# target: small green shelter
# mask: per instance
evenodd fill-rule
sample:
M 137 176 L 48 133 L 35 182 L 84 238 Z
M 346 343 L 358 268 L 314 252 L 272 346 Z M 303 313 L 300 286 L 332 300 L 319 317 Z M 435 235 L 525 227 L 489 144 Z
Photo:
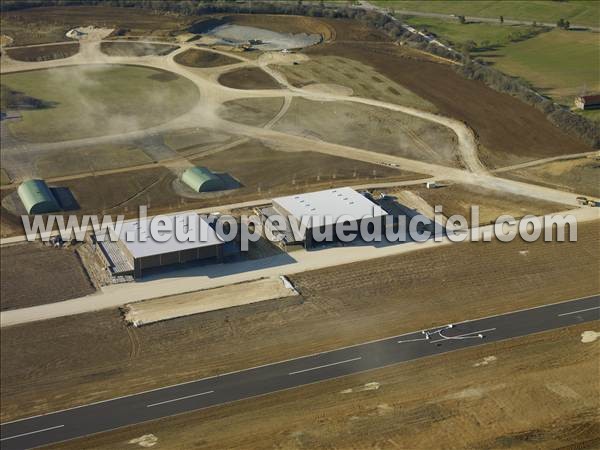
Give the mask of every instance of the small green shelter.
M 42 214 L 60 211 L 61 209 L 57 200 L 44 180 L 40 179 L 32 179 L 24 182 L 20 185 L 17 191 L 20 198 L 28 214 L 33 215 L 38 214 Z
M 206 192 L 223 190 L 225 186 L 221 178 L 204 167 L 192 167 L 185 171 L 182 176 L 182 181 L 193 190 L 197 192 Z

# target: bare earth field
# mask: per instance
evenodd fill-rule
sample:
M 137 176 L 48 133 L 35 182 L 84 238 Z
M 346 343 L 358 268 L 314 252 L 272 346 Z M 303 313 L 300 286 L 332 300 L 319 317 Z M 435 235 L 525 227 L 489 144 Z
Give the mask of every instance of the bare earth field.
M 373 68 L 356 60 L 331 56 L 314 56 L 309 61 L 300 62 L 296 65 L 280 65 L 275 68 L 284 74 L 290 83 L 296 87 L 304 87 L 319 83 L 338 84 L 350 88 L 355 96 L 394 103 L 416 108 L 427 111 L 436 112 L 435 106 L 429 102 L 421 98 L 402 86 L 381 75 Z
M 476 205 L 480 207 L 480 219 L 478 225 L 488 224 L 495 221 L 500 215 L 505 214 L 511 215 L 517 219 L 529 214 L 539 216 L 567 209 L 565 205 L 549 202 L 545 202 L 522 196 L 512 195 L 507 195 L 480 187 L 466 185 L 454 184 L 448 186 L 432 189 L 422 187 L 410 189 L 419 195 L 432 206 L 439 205 L 443 207 L 442 213 L 447 217 L 457 214 L 469 219 L 471 215 L 471 206 Z M 395 191 L 385 191 L 392 196 Z
M 1 415 L 3 421 L 252 366 L 443 324 L 595 294 L 600 291 L 600 265 L 596 250 L 600 242 L 600 222 L 579 224 L 579 243 L 524 243 L 516 240 L 510 243 L 467 243 L 409 253 L 403 255 L 300 274 L 290 278 L 305 301 L 288 305 L 259 304 L 173 320 L 135 329 L 126 327 L 117 309 L 17 326 L 2 328 L 0 373 Z M 537 357 L 550 358 L 556 371 L 567 368 L 569 363 L 558 365 L 547 351 L 539 351 L 532 360 L 526 357 L 516 359 L 518 367 L 540 368 Z M 450 384 L 448 394 L 460 392 L 461 377 L 449 369 L 445 376 Z M 504 412 L 503 408 L 487 408 L 484 430 Z M 484 353 L 478 353 L 468 363 L 469 368 L 483 356 L 495 355 L 493 348 L 482 347 Z M 521 370 L 520 374 L 544 384 L 544 377 L 537 378 L 535 371 Z M 438 358 L 432 364 L 440 369 L 452 363 Z M 430 371 L 410 370 L 411 375 L 421 379 Z M 343 389 L 379 379 L 345 383 Z M 498 376 L 494 384 L 507 383 L 511 376 Z M 597 367 L 589 356 L 581 357 L 592 367 Z M 575 370 L 574 375 L 587 376 L 585 370 Z M 554 339 L 547 344 L 559 351 Z M 576 356 L 577 352 L 567 351 L 566 355 Z M 557 416 L 559 409 L 549 408 Z M 406 376 L 397 376 L 402 383 Z M 585 391 L 579 395 L 589 398 Z
M 291 152 L 274 150 L 257 141 L 251 141 L 229 150 L 193 160 L 194 164 L 208 167 L 213 171 L 229 173 L 241 183 L 242 187 L 233 191 L 225 191 L 219 198 L 222 204 L 226 204 L 260 198 L 291 194 L 295 192 L 312 191 L 348 185 L 357 185 L 387 181 L 400 181 L 423 178 L 423 175 L 391 168 L 313 152 Z
M 274 128 L 279 131 L 325 141 L 418 160 L 452 166 L 460 166 L 456 146 L 456 135 L 449 128 L 406 114 L 372 106 L 347 102 L 315 101 L 294 97 L 290 108 L 284 117 L 278 121 Z
M 43 246 L 38 243 L 28 243 L 2 247 L 1 258 L 1 283 L 0 307 L 2 311 L 56 302 L 82 296 L 93 293 L 95 290 L 76 252 L 72 249 L 57 249 Z
M 64 7 L 47 7 L 33 8 L 3 13 L 1 19 L 2 33 L 11 36 L 14 40 L 13 45 L 23 45 L 66 41 L 65 33 L 72 28 L 84 25 L 92 24 L 96 26 L 127 30 L 124 35 L 131 36 L 144 36 L 167 37 L 175 30 L 183 30 L 191 23 L 192 18 L 170 14 L 157 14 L 152 11 L 139 8 L 120 8 L 85 6 L 66 6 Z
M 163 134 L 163 142 L 173 150 L 183 153 L 189 153 L 198 151 L 230 142 L 234 137 L 226 133 L 209 128 L 202 128 L 181 129 Z
M 174 59 L 177 63 L 190 67 L 207 68 L 218 67 L 239 62 L 238 60 L 221 54 L 198 50 L 190 49 L 176 55 Z
M 563 190 L 600 197 L 600 161 L 596 158 L 582 158 L 573 160 L 552 162 L 538 166 L 516 170 L 504 173 L 502 176 L 520 181 L 525 181 Z
M 151 163 L 152 159 L 140 148 L 133 144 L 131 145 L 107 145 L 65 149 L 60 151 L 60 164 L 56 165 L 56 154 L 53 152 L 49 152 L 34 159 L 34 163 L 36 170 L 36 175 L 42 178 L 52 178 L 84 173 L 116 169 Z
M 13 59 L 21 61 L 41 61 L 67 58 L 79 52 L 79 43 L 70 43 L 66 44 L 60 44 L 35 47 L 29 47 L 10 49 L 11 48 L 6 49 L 8 56 Z
M 42 100 L 47 106 L 41 108 L 21 110 L 22 119 L 9 123 L 8 128 L 14 138 L 28 142 L 50 142 L 123 133 L 160 124 L 185 113 L 195 105 L 200 94 L 192 82 L 171 72 L 130 65 L 93 64 L 34 70 L 2 75 L 2 85 L 36 99 Z
M 112 56 L 117 56 L 128 57 L 132 56 L 139 57 L 153 55 L 166 55 L 177 49 L 179 47 L 165 44 L 155 44 L 140 42 L 102 42 L 100 46 L 103 53 Z
M 424 175 L 312 152 L 288 152 L 271 149 L 256 141 L 245 142 L 221 152 L 213 153 L 193 159 L 192 164 L 205 166 L 214 171 L 228 174 L 240 182 L 241 188 L 200 195 L 182 196 L 175 186 L 176 174 L 167 168 L 160 166 L 127 172 L 120 172 L 58 181 L 50 185 L 69 188 L 81 208 L 74 212 L 79 216 L 86 214 L 125 214 L 127 218 L 136 216 L 139 205 L 147 205 L 149 214 L 161 214 L 184 209 L 214 206 L 290 194 L 304 190 L 308 191 L 348 185 L 357 185 L 390 181 L 401 181 L 424 178 Z M 1 233 L 3 237 L 24 233 L 20 219 L 7 209 L 3 207 L 1 219 Z M 2 190 L 2 197 L 13 194 L 15 188 Z M 201 148 L 192 146 L 184 151 L 202 153 Z
M 460 448 L 596 448 L 600 444 L 598 382 L 600 373 L 596 362 L 600 356 L 600 342 L 584 343 L 581 336 L 585 331 L 598 330 L 600 323 L 595 322 L 442 355 L 204 410 L 77 440 L 50 448 L 75 449 L 86 447 L 102 449 L 129 448 L 142 436 L 150 435 L 157 439 L 157 445 L 175 449 L 200 448 L 288 448 L 301 449 L 350 448 L 354 449 L 439 448 L 443 449 Z
M 483 154 L 484 163 L 491 168 L 527 161 L 533 159 L 587 151 L 591 150 L 587 145 L 566 135 L 548 121 L 541 112 L 510 96 L 496 92 L 479 82 L 465 79 L 459 75 L 448 65 L 406 57 L 401 48 L 392 44 L 344 43 L 337 42 L 307 49 L 309 55 L 331 55 L 358 60 L 375 68 L 378 72 L 408 89 L 433 104 L 441 114 L 464 121 L 475 131 L 481 144 L 490 150 L 489 154 Z
M 280 89 L 280 86 L 278 82 L 259 68 L 243 68 L 241 69 L 233 70 L 224 74 L 219 77 L 219 83 L 225 86 L 237 89 Z
M 283 99 L 279 97 L 262 97 L 260 98 L 244 98 L 230 101 L 223 103 L 217 112 L 222 119 L 253 126 L 263 126 L 276 116 L 283 106 Z
M 234 15 L 215 15 L 197 22 L 201 23 L 209 19 L 214 25 L 228 23 L 245 26 L 249 26 L 267 29 L 272 31 L 286 33 L 317 33 L 322 35 L 325 41 L 335 37 L 335 30 L 327 23 L 320 19 L 311 17 L 297 16 L 254 14 L 238 14 Z
M 271 300 L 279 300 L 298 295 L 297 291 L 286 286 L 281 277 L 271 277 L 204 290 L 183 294 L 158 298 L 126 304 L 122 309 L 124 317 L 128 324 L 139 326 L 147 325 L 166 320 L 235 307 L 244 306 L 249 304 Z

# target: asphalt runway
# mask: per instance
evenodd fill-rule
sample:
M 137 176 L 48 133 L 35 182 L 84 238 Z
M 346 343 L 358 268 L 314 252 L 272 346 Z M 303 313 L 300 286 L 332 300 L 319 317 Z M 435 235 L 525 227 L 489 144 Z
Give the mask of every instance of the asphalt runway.
M 600 295 L 588 297 L 464 322 L 396 336 L 321 353 L 188 382 L 42 415 L 1 424 L 1 448 L 6 450 L 29 448 L 62 441 L 187 412 L 318 382 L 456 350 L 541 332 L 585 322 L 600 320 Z

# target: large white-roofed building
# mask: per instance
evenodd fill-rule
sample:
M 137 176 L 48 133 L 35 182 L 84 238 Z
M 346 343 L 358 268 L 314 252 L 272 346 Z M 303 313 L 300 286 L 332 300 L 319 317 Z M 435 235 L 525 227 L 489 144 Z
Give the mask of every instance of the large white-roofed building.
M 383 224 L 385 218 L 388 214 L 384 209 L 360 193 L 349 187 L 338 188 L 277 198 L 273 199 L 273 207 L 269 215 L 277 214 L 284 216 L 290 221 L 295 221 L 296 230 L 303 230 L 301 236 L 295 237 L 290 229 L 284 231 L 286 243 L 303 243 L 306 248 L 314 247 L 314 235 L 318 227 L 321 234 L 328 228 L 332 228 L 332 235 L 336 237 L 335 226 L 341 223 L 349 224 L 353 223 L 358 231 L 361 224 L 365 219 L 371 222 L 378 220 Z M 302 226 L 303 221 L 307 225 L 304 230 Z
M 158 216 L 163 220 L 159 224 L 153 217 L 124 223 L 120 231 L 118 242 L 110 242 L 107 237 L 100 244 L 109 264 L 111 271 L 114 275 L 132 275 L 136 278 L 140 278 L 148 269 L 212 258 L 216 261 L 221 261 L 223 254 L 223 241 L 209 223 L 197 214 L 193 213 Z

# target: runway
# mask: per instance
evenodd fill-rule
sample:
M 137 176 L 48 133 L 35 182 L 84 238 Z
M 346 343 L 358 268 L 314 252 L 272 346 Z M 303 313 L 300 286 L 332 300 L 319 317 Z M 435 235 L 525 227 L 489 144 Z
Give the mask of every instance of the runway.
M 188 382 L 81 406 L 52 413 L 1 424 L 1 448 L 6 450 L 29 448 L 62 441 L 187 412 L 279 391 L 452 351 L 546 331 L 585 322 L 600 320 L 600 294 L 529 309 L 452 324 L 440 324 L 429 329 L 391 337 L 325 352 Z

